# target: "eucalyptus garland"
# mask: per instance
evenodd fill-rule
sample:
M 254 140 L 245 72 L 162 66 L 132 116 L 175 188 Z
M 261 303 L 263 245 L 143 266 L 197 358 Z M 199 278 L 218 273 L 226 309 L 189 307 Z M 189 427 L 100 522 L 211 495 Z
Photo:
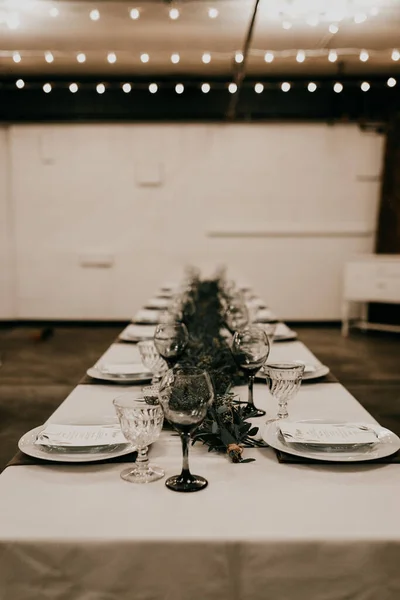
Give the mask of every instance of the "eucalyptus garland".
M 220 300 L 222 290 L 218 279 L 202 281 L 198 280 L 193 282 L 183 311 L 185 323 L 189 332 L 190 340 L 180 363 L 201 368 L 209 373 L 214 387 L 215 397 L 213 404 L 209 409 L 206 418 L 193 436 L 193 443 L 199 441 L 209 446 L 209 451 L 213 450 L 226 453 L 233 462 L 249 462 L 255 460 L 250 458 L 246 459 L 242 458 L 243 448 L 265 446 L 251 436 L 258 434 L 258 429 L 246 420 L 253 415 L 244 415 L 243 409 L 230 392 L 232 385 L 243 383 L 243 375 L 236 365 L 227 342 L 223 311 Z

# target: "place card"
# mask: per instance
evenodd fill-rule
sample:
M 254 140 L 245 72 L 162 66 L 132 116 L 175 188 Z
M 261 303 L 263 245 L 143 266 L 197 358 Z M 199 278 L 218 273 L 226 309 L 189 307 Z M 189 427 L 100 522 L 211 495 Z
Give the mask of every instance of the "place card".
M 106 426 L 98 425 L 89 426 L 85 425 L 49 424 L 38 434 L 35 445 L 78 447 L 107 446 L 118 444 L 126 444 L 128 443 L 121 430 L 119 425 Z
M 378 437 L 373 428 L 373 426 L 352 424 L 335 424 L 313 423 L 289 422 L 281 422 L 280 429 L 286 443 L 292 443 L 314 444 L 329 445 L 358 444 L 377 443 Z

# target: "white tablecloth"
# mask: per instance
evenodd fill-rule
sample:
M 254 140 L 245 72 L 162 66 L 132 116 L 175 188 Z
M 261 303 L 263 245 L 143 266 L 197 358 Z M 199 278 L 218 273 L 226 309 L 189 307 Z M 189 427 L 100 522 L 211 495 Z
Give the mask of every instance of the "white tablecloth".
M 143 486 L 126 483 L 118 477 L 123 464 L 52 466 L 16 466 L 7 468 L 0 477 L 0 600 L 367 600 L 398 600 L 400 596 L 400 522 L 399 517 L 400 465 L 305 465 L 279 464 L 272 449 L 246 450 L 246 455 L 256 457 L 255 463 L 233 464 L 224 456 L 209 452 L 197 443 L 191 450 L 191 469 L 209 479 L 209 487 L 196 494 L 178 494 L 166 489 L 163 480 Z M 339 383 L 317 383 L 303 386 L 289 407 L 293 418 L 330 417 L 340 419 L 374 421 L 371 417 Z M 53 422 L 98 422 L 116 420 L 111 400 L 122 391 L 111 385 L 79 385 L 49 419 Z M 167 477 L 180 471 L 181 453 L 178 439 L 165 430 L 161 439 L 151 447 L 151 460 L 164 468 Z M 274 345 L 272 359 L 279 360 L 316 358 L 299 342 Z M 256 384 L 255 403 L 273 415 L 276 407 L 264 384 Z M 133 345 L 114 344 L 106 354 L 107 358 L 131 360 L 137 351 Z M 242 386 L 235 391 L 245 399 L 247 391 Z

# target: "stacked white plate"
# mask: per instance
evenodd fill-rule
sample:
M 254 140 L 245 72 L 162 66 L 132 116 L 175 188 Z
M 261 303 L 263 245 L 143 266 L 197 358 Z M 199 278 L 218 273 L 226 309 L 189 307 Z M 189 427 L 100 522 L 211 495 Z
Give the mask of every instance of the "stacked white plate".
M 141 383 L 150 381 L 152 377 L 152 373 L 141 364 L 133 363 L 98 363 L 87 370 L 87 375 L 93 378 L 118 383 Z

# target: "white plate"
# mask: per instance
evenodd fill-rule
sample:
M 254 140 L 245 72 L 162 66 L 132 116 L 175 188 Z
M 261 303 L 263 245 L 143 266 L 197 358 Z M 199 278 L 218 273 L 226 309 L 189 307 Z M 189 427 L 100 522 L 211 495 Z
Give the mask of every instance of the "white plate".
M 45 424 L 31 430 L 22 436 L 18 443 L 18 448 L 24 453 L 32 457 L 44 460 L 60 462 L 66 462 L 75 463 L 100 461 L 126 455 L 136 450 L 130 443 L 115 445 L 106 449 L 104 447 L 96 451 L 79 452 L 66 448 L 61 451 L 57 449 L 47 449 L 43 446 L 39 446 L 34 443 L 38 434 L 45 428 Z
M 153 339 L 155 334 L 156 326 L 152 325 L 140 325 L 130 324 L 123 330 L 119 336 L 119 339 L 130 342 L 137 342 L 139 341 Z
M 318 379 L 323 377 L 330 373 L 330 369 L 326 365 L 306 365 L 306 370 L 303 375 L 303 381 Z M 260 370 L 255 377 L 264 379 L 266 378 L 265 374 Z M 295 362 L 297 361 L 292 361 Z
M 297 339 L 298 335 L 295 331 L 290 330 L 287 334 L 277 335 L 274 336 L 274 343 L 276 342 L 291 341 Z
M 103 380 L 108 381 L 115 383 L 125 384 L 140 383 L 151 381 L 152 377 L 152 373 L 144 371 L 145 372 L 126 375 L 116 375 L 102 372 L 94 366 L 87 370 L 87 375 L 95 379 Z
M 319 450 L 304 444 L 289 444 L 285 443 L 280 432 L 280 423 L 278 421 L 267 424 L 262 434 L 263 440 L 273 448 L 289 454 L 306 458 L 334 462 L 343 462 L 347 463 L 373 460 L 385 457 L 395 453 L 400 449 L 400 441 L 399 437 L 389 430 L 378 425 L 366 423 L 365 425 L 372 427 L 377 434 L 379 439 L 376 444 L 370 445 L 365 444 L 350 450 L 337 451 L 327 447 L 323 450 Z M 304 423 L 328 423 L 332 424 L 343 425 L 344 423 L 336 420 L 328 419 L 312 419 L 310 420 L 303 420 Z

